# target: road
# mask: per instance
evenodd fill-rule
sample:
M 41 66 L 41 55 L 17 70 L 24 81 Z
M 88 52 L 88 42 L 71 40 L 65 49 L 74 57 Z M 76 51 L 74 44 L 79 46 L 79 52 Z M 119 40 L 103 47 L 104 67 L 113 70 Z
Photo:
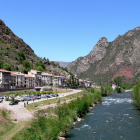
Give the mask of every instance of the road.
M 4 108 L 8 110 L 11 110 L 11 118 L 14 119 L 26 121 L 24 120 L 30 120 L 33 116 L 33 114 L 27 110 L 26 109 L 24 106 L 24 102 L 19 102 L 19 104 L 17 105 L 9 105 L 9 101 L 5 101 L 4 99 L 3 103 L 0 103 L 0 108 L 2 109 Z M 62 97 L 77 93 L 82 91 L 83 90 L 78 90 L 72 89 L 72 92 L 62 93 L 58 93 L 59 97 L 56 98 L 62 98 Z M 47 98 L 41 98 L 43 99 L 35 100 L 34 102 L 38 102 L 39 101 L 47 100 Z M 48 98 L 48 100 L 50 100 L 55 98 L 57 97 L 51 97 L 53 98 Z M 34 101 L 28 101 L 28 104 L 34 103 L 32 102 Z

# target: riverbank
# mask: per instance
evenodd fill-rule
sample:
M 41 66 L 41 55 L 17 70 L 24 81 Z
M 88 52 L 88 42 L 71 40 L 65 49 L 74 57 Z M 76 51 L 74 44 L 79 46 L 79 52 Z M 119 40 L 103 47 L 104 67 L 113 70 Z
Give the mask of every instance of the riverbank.
M 13 139 L 26 139 L 28 135 L 29 136 L 28 139 L 34 135 L 36 135 L 36 139 L 38 138 L 42 140 L 46 139 L 50 140 L 51 139 L 57 140 L 59 136 L 65 136 L 69 130 L 73 127 L 75 121 L 76 122 L 79 116 L 79 118 L 80 118 L 89 111 L 89 107 L 93 106 L 93 103 L 96 103 L 95 104 L 102 101 L 102 97 L 100 93 L 92 93 L 85 91 L 85 94 L 83 94 L 83 97 L 77 99 L 72 101 L 67 104 L 66 103 L 62 104 L 59 103 L 61 102 L 58 102 L 56 107 L 54 108 L 48 108 L 45 110 L 40 110 L 35 114 L 35 118 L 30 124 L 30 128 L 26 127 L 25 126 L 24 131 L 22 130 L 13 137 Z M 45 116 L 46 114 L 47 112 L 47 117 Z M 26 136 L 24 134 L 26 133 Z

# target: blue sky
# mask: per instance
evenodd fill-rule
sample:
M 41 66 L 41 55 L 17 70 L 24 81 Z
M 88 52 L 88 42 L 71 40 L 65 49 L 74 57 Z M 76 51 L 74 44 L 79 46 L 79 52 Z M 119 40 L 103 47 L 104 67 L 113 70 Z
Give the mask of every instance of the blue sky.
M 21 38 L 34 50 L 35 54 L 41 57 L 45 57 L 52 61 L 62 61 L 69 62 L 74 60 L 81 56 L 86 56 L 93 48 L 101 37 L 107 37 L 109 42 L 113 41 L 118 35 L 122 35 L 126 32 L 140 26 L 140 1 L 138 0 L 76 0 L 1 0 L 0 17 L 5 23 L 15 34 Z

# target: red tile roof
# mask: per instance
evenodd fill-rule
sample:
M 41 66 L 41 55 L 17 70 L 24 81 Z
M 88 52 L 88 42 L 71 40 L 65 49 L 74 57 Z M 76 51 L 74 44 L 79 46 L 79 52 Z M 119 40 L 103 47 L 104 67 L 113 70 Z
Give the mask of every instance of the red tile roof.
M 36 78 L 32 76 L 27 74 L 23 74 L 26 76 L 24 77 L 32 78 Z
M 11 74 L 11 76 L 17 76 L 15 74 Z
M 1 72 L 5 72 L 9 73 L 11 72 L 6 70 L 0 69 Z

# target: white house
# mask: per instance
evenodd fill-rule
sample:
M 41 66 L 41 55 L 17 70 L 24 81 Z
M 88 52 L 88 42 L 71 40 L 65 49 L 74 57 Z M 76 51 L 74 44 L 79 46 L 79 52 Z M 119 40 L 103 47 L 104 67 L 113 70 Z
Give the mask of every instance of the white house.
M 10 71 L 5 71 L 7 70 L 0 69 L 0 88 L 3 89 L 10 89 L 11 85 L 11 78 Z
M 11 75 L 12 74 L 16 75 L 16 88 L 21 88 L 25 87 L 25 77 L 23 73 L 19 72 L 11 71 Z
M 25 87 L 27 88 L 31 88 L 35 87 L 35 77 L 32 76 L 27 74 L 23 74 L 25 75 Z
M 34 77 L 35 79 L 35 87 L 43 86 L 42 85 L 42 78 L 41 71 L 34 70 L 30 70 L 28 73 L 28 75 L 30 75 Z
M 51 74 L 44 72 L 42 72 L 42 85 L 44 86 L 49 85 L 53 83 L 53 77 L 55 77 Z
M 114 90 L 116 89 L 116 85 L 114 84 L 112 84 L 113 91 Z

